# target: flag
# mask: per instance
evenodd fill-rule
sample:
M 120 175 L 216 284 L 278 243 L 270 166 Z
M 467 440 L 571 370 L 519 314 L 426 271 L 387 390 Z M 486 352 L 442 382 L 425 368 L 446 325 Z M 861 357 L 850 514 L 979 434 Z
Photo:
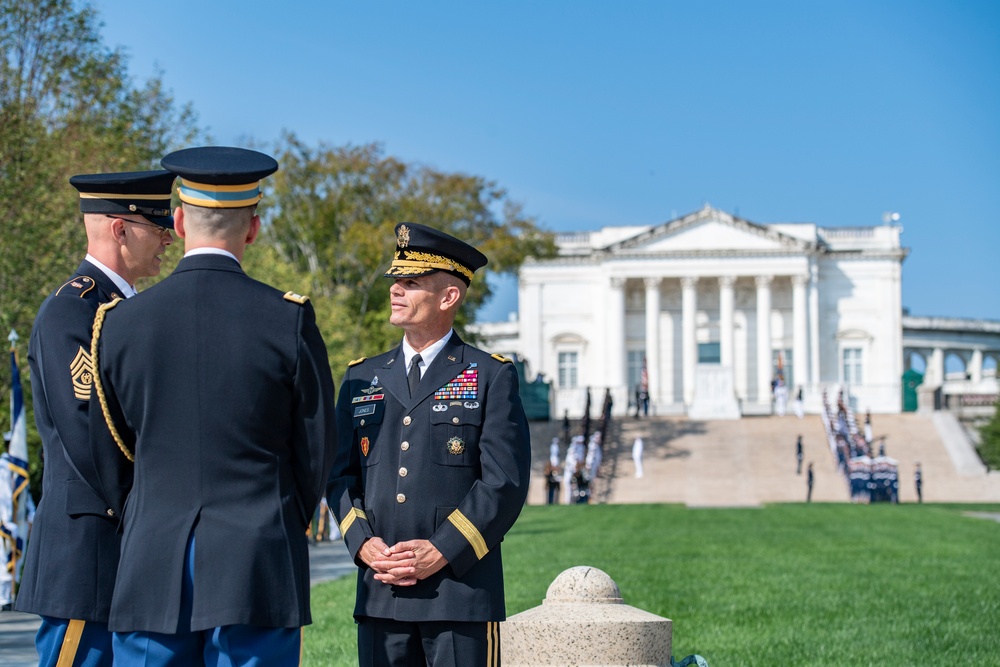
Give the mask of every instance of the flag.
M 8 450 L 1 458 L 4 464 L 0 470 L 0 478 L 7 486 L 0 495 L 6 505 L 0 512 L 3 519 L 0 532 L 7 543 L 7 556 L 6 569 L 15 582 L 19 581 L 23 554 L 29 528 L 29 522 L 33 518 L 34 506 L 30 493 L 28 464 L 26 414 L 15 346 L 18 338 L 16 332 L 12 331 L 9 337 L 11 344 L 10 352 L 12 385 L 11 396 L 11 427 Z
M 642 361 L 642 365 L 640 375 L 640 385 L 643 392 L 648 392 L 649 386 L 649 381 L 646 356 L 644 356 Z

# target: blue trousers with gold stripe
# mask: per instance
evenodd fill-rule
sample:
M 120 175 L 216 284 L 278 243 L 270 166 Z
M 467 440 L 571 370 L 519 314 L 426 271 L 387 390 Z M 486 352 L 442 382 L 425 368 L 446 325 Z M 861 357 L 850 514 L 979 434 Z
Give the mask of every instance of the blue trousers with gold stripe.
M 297 667 L 301 664 L 301 628 L 265 628 L 246 625 L 232 625 L 197 631 L 190 631 L 190 620 L 193 602 L 193 582 L 195 541 L 192 533 L 187 545 L 185 571 L 183 579 L 180 613 L 180 628 L 174 635 L 151 632 L 114 632 L 114 645 L 115 667 L 189 667 L 203 665 L 213 667 Z
M 39 656 L 39 667 L 112 667 L 113 662 L 112 643 L 112 634 L 105 623 L 87 622 L 80 620 L 61 619 L 43 616 L 35 640 L 36 649 Z
M 367 617 L 359 619 L 358 632 L 359 667 L 500 667 L 500 639 L 498 622 L 458 622 L 446 621 L 424 622 L 407 622 Z

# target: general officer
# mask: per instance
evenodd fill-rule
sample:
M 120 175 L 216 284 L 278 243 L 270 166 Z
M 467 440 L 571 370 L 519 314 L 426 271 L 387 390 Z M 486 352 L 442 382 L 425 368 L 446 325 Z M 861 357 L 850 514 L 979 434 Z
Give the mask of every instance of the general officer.
M 362 667 L 416 665 L 465 667 L 500 664 L 498 623 L 506 618 L 500 542 L 519 514 L 527 495 L 530 457 L 529 431 L 518 393 L 517 375 L 511 361 L 465 344 L 451 327 L 475 271 L 487 263 L 486 256 L 463 241 L 421 224 L 403 223 L 396 226 L 396 254 L 386 276 L 392 278 L 390 323 L 405 331 L 400 346 L 375 358 L 352 362 L 346 372 L 337 405 L 338 431 L 343 435 L 327 494 L 347 545 L 359 566 L 356 606 L 359 662 Z
M 78 190 L 87 238 L 87 255 L 74 274 L 44 301 L 36 317 L 30 340 L 29 351 L 35 418 L 44 451 L 43 496 L 36 513 L 15 609 L 42 616 L 36 640 L 40 665 L 112 665 L 112 638 L 107 625 L 120 548 L 117 515 L 84 478 L 96 456 L 124 476 L 131 475 L 131 465 L 115 452 L 93 450 L 88 429 L 88 403 L 92 393 L 91 328 L 99 304 L 134 295 L 136 279 L 158 275 L 164 250 L 171 244 L 170 192 L 175 176 L 166 170 L 72 176 L 70 183 Z
M 259 231 L 260 181 L 279 167 L 271 156 L 239 148 L 201 147 L 170 153 L 160 163 L 180 177 L 179 194 L 182 204 L 174 213 L 177 234 L 185 241 L 185 254 L 173 274 L 134 301 L 107 303 L 95 318 L 93 356 L 98 371 L 90 427 L 105 434 L 106 447 L 135 461 L 135 477 L 124 513 L 122 555 L 110 615 L 116 666 L 230 664 L 298 665 L 302 626 L 310 623 L 307 527 L 323 491 L 336 449 L 334 388 L 325 346 L 308 299 L 255 281 L 244 273 L 239 262 Z M 116 511 L 123 500 L 114 479 L 100 477 Z

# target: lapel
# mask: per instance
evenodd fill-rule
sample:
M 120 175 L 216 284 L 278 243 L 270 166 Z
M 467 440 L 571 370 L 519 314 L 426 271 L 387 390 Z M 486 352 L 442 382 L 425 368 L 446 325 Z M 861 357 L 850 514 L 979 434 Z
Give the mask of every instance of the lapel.
M 378 367 L 379 383 L 402 404 L 408 407 L 410 403 L 404 357 L 401 344 L 393 352 L 387 355 L 384 363 Z

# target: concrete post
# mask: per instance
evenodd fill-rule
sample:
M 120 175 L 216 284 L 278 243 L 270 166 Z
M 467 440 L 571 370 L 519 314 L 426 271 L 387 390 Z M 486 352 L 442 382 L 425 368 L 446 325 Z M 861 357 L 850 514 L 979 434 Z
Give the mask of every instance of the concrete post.
M 564 571 L 550 585 L 542 605 L 512 616 L 501 625 L 501 650 L 506 667 L 566 667 L 576 665 L 606 666 L 671 667 L 672 621 L 625 604 L 617 585 L 606 573 L 593 567 L 577 566 Z

